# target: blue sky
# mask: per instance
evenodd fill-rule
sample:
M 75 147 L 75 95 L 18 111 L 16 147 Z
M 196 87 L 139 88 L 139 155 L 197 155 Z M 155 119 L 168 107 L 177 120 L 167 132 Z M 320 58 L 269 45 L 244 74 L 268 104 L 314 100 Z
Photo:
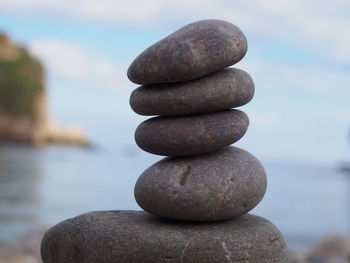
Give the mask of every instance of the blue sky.
M 151 44 L 188 23 L 202 19 L 213 18 L 226 20 L 239 26 L 248 38 L 249 48 L 247 56 L 235 66 L 244 69 L 252 75 L 256 85 L 256 94 L 252 102 L 242 108 L 250 116 L 251 124 L 247 135 L 237 144 L 261 157 L 310 161 L 335 162 L 350 158 L 350 144 L 348 139 L 350 131 L 350 36 L 347 32 L 350 25 L 350 3 L 344 0 L 326 1 L 281 1 L 273 0 L 269 1 L 187 0 L 170 1 L 152 0 L 147 1 L 133 0 L 129 1 L 95 0 L 0 0 L 0 29 L 10 34 L 15 41 L 25 45 L 47 65 L 47 83 L 50 100 L 50 114 L 61 123 L 72 122 L 80 124 L 98 141 L 101 134 L 96 131 L 95 124 L 107 137 L 112 136 L 99 118 L 115 118 L 114 129 L 122 139 L 120 143 L 134 145 L 131 132 L 143 118 L 135 116 L 128 107 L 128 96 L 135 86 L 126 79 L 126 68 L 137 55 Z M 131 127 L 122 131 L 117 128 L 120 123 L 125 127 Z

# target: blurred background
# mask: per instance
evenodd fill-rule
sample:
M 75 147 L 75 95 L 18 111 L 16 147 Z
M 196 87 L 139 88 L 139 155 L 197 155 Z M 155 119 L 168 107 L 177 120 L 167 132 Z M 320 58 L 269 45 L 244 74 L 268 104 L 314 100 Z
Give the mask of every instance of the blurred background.
M 267 218 L 281 230 L 289 248 L 298 253 L 292 255 L 294 262 L 305 262 L 300 258 L 311 253 L 344 256 L 344 262 L 350 262 L 350 194 L 350 36 L 350 2 L 344 0 L 324 1 L 301 0 L 287 1 L 178 0 L 174 1 L 150 0 L 112 1 L 108 0 L 0 0 L 0 151 L 0 262 L 37 262 L 35 254 L 43 231 L 62 220 L 93 210 L 140 209 L 134 200 L 133 191 L 134 184 L 142 171 L 161 158 L 141 151 L 134 142 L 133 135 L 138 124 L 146 118 L 133 113 L 128 104 L 130 92 L 138 86 L 128 81 L 126 74 L 128 66 L 137 55 L 150 45 L 183 26 L 196 20 L 213 18 L 226 20 L 240 27 L 247 37 L 249 46 L 247 56 L 235 66 L 249 72 L 255 81 L 256 91 L 254 99 L 242 108 L 250 118 L 250 126 L 246 135 L 236 145 L 254 154 L 264 165 L 268 175 L 269 184 L 264 200 L 251 212 Z

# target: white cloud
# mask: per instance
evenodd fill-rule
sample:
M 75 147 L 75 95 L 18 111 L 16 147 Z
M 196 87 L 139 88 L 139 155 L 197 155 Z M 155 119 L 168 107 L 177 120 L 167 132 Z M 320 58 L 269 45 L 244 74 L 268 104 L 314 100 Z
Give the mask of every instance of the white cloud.
M 293 44 L 297 44 L 318 51 L 325 56 L 340 63 L 349 63 L 350 57 L 350 35 L 346 34 L 350 24 L 350 2 L 345 0 L 320 0 L 316 3 L 311 0 L 304 0 L 282 1 L 278 0 L 262 1 L 258 0 L 246 1 L 220 0 L 179 0 L 175 1 L 153 0 L 144 1 L 138 0 L 119 1 L 113 0 L 0 0 L 0 11 L 30 15 L 55 16 L 61 18 L 69 17 L 75 19 L 118 25 L 140 27 L 166 27 L 170 25 L 174 28 L 194 20 L 206 18 L 219 18 L 228 20 L 239 25 L 247 34 L 261 39 L 280 40 Z
M 123 92 L 129 92 L 127 88 L 131 86 L 127 80 L 125 67 L 120 66 L 94 51 L 86 47 L 60 40 L 49 40 L 36 40 L 28 44 L 30 51 L 41 59 L 45 63 L 49 73 L 50 74 L 55 77 L 73 82 L 79 82 L 80 86 L 90 86 L 117 89 Z
M 312 63 L 295 63 L 287 61 L 283 62 L 265 59 L 258 59 L 248 62 L 244 61 L 238 66 L 250 73 L 255 81 L 261 86 L 269 87 L 275 89 L 287 90 L 299 92 L 306 92 L 312 94 L 318 95 L 337 96 L 346 94 L 349 95 L 349 90 L 350 76 L 348 72 L 339 68 L 335 65 L 327 65 Z
M 150 26 L 155 27 L 172 27 L 169 31 L 194 20 L 206 18 L 216 18 L 225 19 L 238 24 L 247 34 L 256 47 L 257 38 L 267 43 L 280 40 L 286 43 L 311 49 L 327 59 L 314 63 L 302 63 L 283 60 L 279 61 L 264 57 L 244 60 L 238 65 L 251 74 L 257 84 L 257 89 L 261 87 L 293 91 L 299 94 L 335 96 L 344 95 L 349 95 L 350 74 L 341 68 L 342 64 L 349 64 L 350 58 L 350 35 L 346 33 L 350 24 L 350 18 L 347 11 L 350 7 L 350 1 L 336 0 L 332 2 L 320 0 L 316 6 L 312 0 L 281 1 L 277 0 L 266 1 L 198 0 L 189 1 L 185 0 L 172 1 L 154 0 L 145 1 L 135 0 L 125 1 L 97 0 L 0 0 L 0 10 L 16 13 L 52 15 L 62 18 L 67 17 L 124 26 L 128 24 L 140 27 Z M 94 50 L 60 40 L 46 40 L 35 40 L 29 45 L 30 49 L 46 63 L 50 72 L 56 76 L 73 81 L 80 81 L 80 86 L 86 85 L 110 88 L 116 88 L 124 92 L 129 92 L 132 85 L 126 78 L 127 65 L 118 65 L 110 59 L 99 54 Z M 273 118 L 267 118 L 266 124 L 273 124 Z
M 75 18 L 99 22 L 127 23 L 131 21 L 142 24 L 150 22 L 160 10 L 162 1 L 160 0 L 154 0 L 148 1 L 146 5 L 138 0 L 119 1 L 107 0 L 25 0 L 0 0 L 0 8 L 5 11 L 18 13 L 26 15 L 38 15 Z

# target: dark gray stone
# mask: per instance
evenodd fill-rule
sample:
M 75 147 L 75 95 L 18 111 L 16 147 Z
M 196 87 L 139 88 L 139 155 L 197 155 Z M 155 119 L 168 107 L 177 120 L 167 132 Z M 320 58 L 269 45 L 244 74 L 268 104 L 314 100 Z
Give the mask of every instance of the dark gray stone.
M 182 28 L 156 43 L 144 51 L 133 61 L 128 70 L 128 76 L 131 81 L 135 83 L 144 85 L 168 82 L 175 82 L 186 81 L 199 78 L 227 67 L 236 63 L 243 58 L 247 50 L 247 42 L 246 38 L 239 28 L 228 22 L 217 20 L 203 20 L 188 25 Z
M 247 214 L 234 220 L 217 223 L 196 224 L 175 222 L 161 219 L 141 211 L 104 211 L 88 213 L 72 219 L 67 220 L 57 225 L 47 232 L 42 242 L 41 252 L 44 263 L 188 263 L 222 263 L 226 262 L 237 263 L 247 262 L 252 263 L 287 263 L 287 255 L 286 246 L 281 234 L 273 224 L 263 218 Z
M 225 111 L 203 114 L 166 117 L 157 117 L 149 119 L 140 124 L 136 130 L 135 135 L 135 139 L 138 146 L 142 149 L 150 153 L 168 156 L 177 156 L 192 155 L 214 151 L 229 145 L 239 140 L 245 133 L 249 124 L 249 120 L 246 114 L 239 110 L 225 110 Z
M 267 183 L 266 175 L 263 167 L 257 159 L 251 154 L 246 151 L 236 147 L 231 146 L 216 152 L 188 157 L 168 157 L 156 163 L 143 172 L 135 186 L 135 196 L 136 200 L 141 207 L 148 212 L 163 217 L 181 220 L 204 221 L 214 221 L 231 219 L 246 213 L 257 205 L 261 200 L 265 194 Z
M 252 79 L 249 74 L 242 70 L 233 68 L 229 68 L 209 75 L 203 78 L 191 81 L 171 84 L 164 84 L 145 86 L 141 86 L 133 91 L 130 98 L 130 104 L 132 109 L 137 113 L 143 115 L 181 115 L 210 112 L 232 108 L 244 105 L 250 101 L 254 94 L 254 84 Z

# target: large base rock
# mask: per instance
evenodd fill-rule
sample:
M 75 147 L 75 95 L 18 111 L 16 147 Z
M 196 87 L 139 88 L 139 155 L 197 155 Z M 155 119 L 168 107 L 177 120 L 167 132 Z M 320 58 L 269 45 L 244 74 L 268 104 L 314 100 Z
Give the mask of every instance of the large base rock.
M 286 246 L 282 236 L 273 224 L 263 218 L 248 214 L 242 216 L 234 220 L 215 223 L 194 223 L 165 220 L 141 211 L 104 211 L 85 214 L 58 224 L 46 233 L 42 242 L 41 252 L 44 263 L 141 263 L 156 263 L 160 262 L 169 263 L 199 263 L 214 262 L 221 263 L 225 262 L 238 263 L 287 263 L 287 257 Z

